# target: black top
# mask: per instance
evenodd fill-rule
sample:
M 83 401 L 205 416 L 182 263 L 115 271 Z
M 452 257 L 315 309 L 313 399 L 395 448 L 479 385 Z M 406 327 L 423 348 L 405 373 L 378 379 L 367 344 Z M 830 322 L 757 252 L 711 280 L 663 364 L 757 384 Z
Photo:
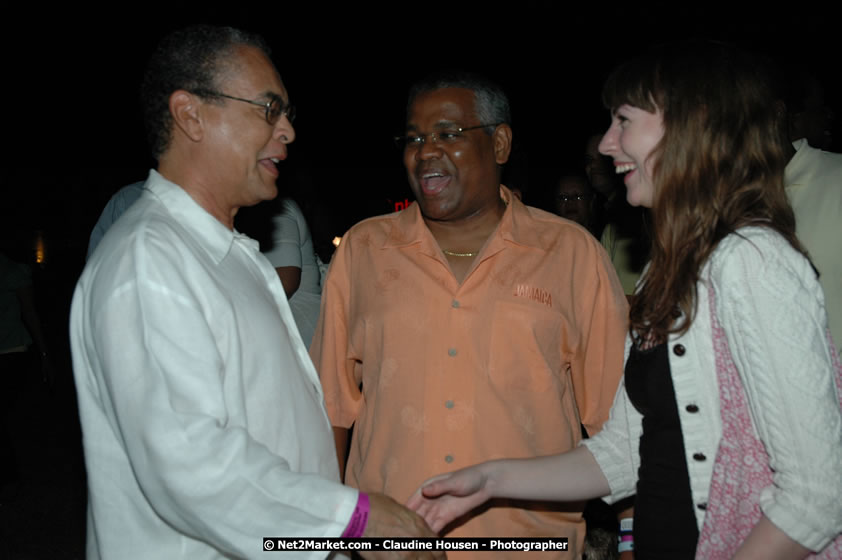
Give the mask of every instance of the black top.
M 658 558 L 674 560 L 694 557 L 699 534 L 694 512 L 676 399 L 671 377 L 666 343 L 646 350 L 632 349 L 625 368 L 625 386 L 630 401 L 643 416 L 643 429 L 640 441 L 640 464 L 635 502 L 634 524 L 635 560 Z

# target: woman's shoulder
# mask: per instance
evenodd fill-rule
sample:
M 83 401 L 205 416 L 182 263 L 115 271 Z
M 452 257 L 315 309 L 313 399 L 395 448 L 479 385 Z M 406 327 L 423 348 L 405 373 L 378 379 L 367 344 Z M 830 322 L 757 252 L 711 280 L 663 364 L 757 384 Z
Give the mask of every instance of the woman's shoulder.
M 809 261 L 801 252 L 794 248 L 784 236 L 770 227 L 756 226 L 750 226 L 741 228 L 723 238 L 714 251 L 710 259 L 712 266 L 722 265 L 735 261 L 766 263 L 775 260 L 799 262 L 809 265 Z
M 751 248 L 756 251 L 763 251 L 771 249 L 778 249 L 785 246 L 791 246 L 786 238 L 771 227 L 758 226 L 751 226 L 743 227 L 728 235 L 719 243 L 716 252 L 741 251 Z
M 769 227 L 752 226 L 742 228 L 724 238 L 712 254 L 708 264 L 709 277 L 715 284 L 738 283 L 748 288 L 769 282 L 789 285 L 796 284 L 800 287 L 818 287 L 816 272 L 808 258 L 801 252 L 791 245 L 783 235 Z

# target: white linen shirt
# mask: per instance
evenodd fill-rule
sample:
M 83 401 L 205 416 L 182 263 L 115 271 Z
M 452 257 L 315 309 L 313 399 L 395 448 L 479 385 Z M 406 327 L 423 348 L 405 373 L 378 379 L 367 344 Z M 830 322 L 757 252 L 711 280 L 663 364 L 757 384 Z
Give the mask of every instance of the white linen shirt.
M 199 206 L 184 190 L 151 170 L 143 196 L 114 224 L 90 259 L 76 287 L 71 314 L 71 342 L 89 487 L 87 558 L 176 558 L 202 559 L 259 556 L 264 536 L 338 536 L 343 532 L 356 505 L 358 492 L 340 484 L 333 438 L 318 377 L 298 334 L 278 276 L 251 239 L 228 229 Z M 324 557 L 324 553 L 300 553 L 296 557 Z
M 727 337 L 729 348 L 746 392 L 755 433 L 766 447 L 775 483 L 761 492 L 761 511 L 788 536 L 813 551 L 825 547 L 842 527 L 842 413 L 834 377 L 823 294 L 810 263 L 793 249 L 783 237 L 768 228 L 746 228 L 722 240 L 703 269 L 697 289 L 697 310 L 694 322 L 684 335 L 668 337 L 669 363 L 676 398 L 695 514 L 699 530 L 703 524 L 714 464 L 722 432 L 719 396 L 707 283 L 714 287 L 716 316 Z M 609 483 L 611 494 L 606 500 L 615 501 L 635 493 L 639 463 L 639 442 L 642 417 L 631 403 L 621 382 L 609 419 L 600 433 L 582 443 L 591 451 Z

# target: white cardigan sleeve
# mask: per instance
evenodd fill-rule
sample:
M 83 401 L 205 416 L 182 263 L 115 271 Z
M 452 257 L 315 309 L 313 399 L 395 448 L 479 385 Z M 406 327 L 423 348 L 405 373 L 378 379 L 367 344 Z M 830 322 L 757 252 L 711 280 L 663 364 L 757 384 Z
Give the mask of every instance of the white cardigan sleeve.
M 842 528 L 842 419 L 828 340 L 823 294 L 811 265 L 780 236 L 766 229 L 750 228 L 728 237 L 717 250 L 710 276 L 716 291 L 717 315 L 726 334 L 732 355 L 746 391 L 754 426 L 767 451 L 774 474 L 774 485 L 764 490 L 761 496 L 761 509 L 770 520 L 790 537 L 811 550 L 821 550 Z
M 623 377 L 618 387 L 608 420 L 603 426 L 602 430 L 592 437 L 581 442 L 592 453 L 609 484 L 611 494 L 604 499 L 611 503 L 632 495 L 636 492 L 637 475 L 640 462 L 639 455 L 639 441 L 642 431 L 642 417 L 632 404 L 627 395 Z M 631 342 L 627 335 L 624 364 L 627 360 Z

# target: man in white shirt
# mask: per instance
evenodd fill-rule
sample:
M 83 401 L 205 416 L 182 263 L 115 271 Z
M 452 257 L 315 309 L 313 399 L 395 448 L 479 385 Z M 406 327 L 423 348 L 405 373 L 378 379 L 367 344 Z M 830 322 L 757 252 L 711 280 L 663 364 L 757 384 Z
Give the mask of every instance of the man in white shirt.
M 87 557 L 92 558 L 208 558 L 255 557 L 263 551 L 263 537 L 433 536 L 422 520 L 384 495 L 366 495 L 340 484 L 331 431 L 318 378 L 298 333 L 278 276 L 253 241 L 232 228 L 237 209 L 276 197 L 277 167 L 295 136 L 288 95 L 261 39 L 230 28 L 196 26 L 165 37 L 151 59 L 143 84 L 144 113 L 151 147 L 158 164 L 144 185 L 143 194 L 107 233 L 79 279 L 72 306 L 71 340 L 89 487 Z M 299 552 L 300 557 L 324 557 L 325 553 Z

